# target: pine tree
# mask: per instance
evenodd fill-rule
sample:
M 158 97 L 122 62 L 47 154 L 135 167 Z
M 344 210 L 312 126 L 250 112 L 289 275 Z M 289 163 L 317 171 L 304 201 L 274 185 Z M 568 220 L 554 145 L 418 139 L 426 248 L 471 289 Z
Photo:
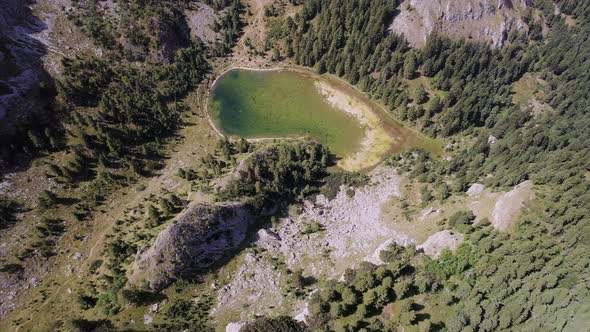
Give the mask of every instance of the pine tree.
M 420 85 L 417 90 L 416 93 L 416 100 L 415 100 L 417 104 L 423 104 L 428 101 L 428 94 L 424 87 L 421 85 Z
M 159 210 L 154 206 L 150 204 L 147 209 L 147 221 L 149 225 L 153 227 L 159 225 L 161 221 L 161 214 Z
M 40 136 L 34 131 L 33 130 L 29 130 L 27 133 L 27 135 L 33 146 L 36 150 L 41 150 L 43 147 L 44 149 L 44 142 Z
M 53 207 L 56 204 L 58 200 L 57 195 L 56 195 L 52 192 L 48 190 L 44 190 L 39 194 L 38 201 L 40 207 L 46 209 Z
M 415 75 L 416 69 L 417 69 L 416 58 L 413 52 L 409 52 L 404 61 L 403 70 L 404 68 L 404 78 L 409 79 L 413 79 Z

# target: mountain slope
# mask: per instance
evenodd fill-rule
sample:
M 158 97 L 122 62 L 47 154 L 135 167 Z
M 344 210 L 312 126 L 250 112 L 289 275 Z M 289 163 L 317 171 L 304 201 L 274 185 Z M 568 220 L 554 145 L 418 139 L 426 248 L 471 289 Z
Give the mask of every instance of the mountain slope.
M 488 43 L 495 47 L 501 47 L 507 42 L 521 35 L 525 38 L 540 32 L 530 30 L 539 28 L 540 20 L 536 16 L 530 0 L 474 0 L 456 1 L 448 0 L 436 1 L 408 0 L 401 3 L 398 14 L 388 29 L 394 32 L 405 36 L 413 47 L 422 47 L 426 43 L 427 37 L 433 33 L 438 33 L 455 38 L 461 38 Z

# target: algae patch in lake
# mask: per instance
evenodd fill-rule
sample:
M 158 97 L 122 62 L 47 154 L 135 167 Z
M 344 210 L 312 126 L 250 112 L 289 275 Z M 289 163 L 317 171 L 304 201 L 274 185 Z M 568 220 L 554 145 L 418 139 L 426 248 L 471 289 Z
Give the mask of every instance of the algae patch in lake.
M 260 71 L 232 69 L 220 77 L 213 88 L 210 99 L 212 116 L 215 125 L 223 134 L 248 138 L 271 138 L 309 136 L 328 146 L 336 155 L 345 156 L 358 151 L 364 134 L 364 129 L 360 122 L 352 116 L 331 106 L 326 99 L 318 90 L 315 84 L 317 78 L 307 73 L 287 70 L 275 71 Z

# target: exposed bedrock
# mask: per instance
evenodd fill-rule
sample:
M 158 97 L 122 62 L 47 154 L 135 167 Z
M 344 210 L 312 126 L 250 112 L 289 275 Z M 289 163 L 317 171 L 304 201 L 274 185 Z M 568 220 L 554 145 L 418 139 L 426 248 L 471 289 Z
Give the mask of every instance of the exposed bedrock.
M 0 119 L 0 137 L 4 134 L 12 134 L 12 125 L 21 122 L 32 113 L 42 111 L 44 103 L 41 99 L 40 81 L 47 80 L 48 76 L 42 66 L 41 58 L 46 52 L 46 45 L 33 36 L 46 29 L 47 25 L 34 15 L 28 5 L 31 1 L 15 0 L 5 0 L 0 2 Z
M 248 209 L 240 204 L 225 204 L 221 205 L 193 205 L 177 219 L 160 233 L 150 247 L 139 252 L 136 257 L 134 270 L 130 278 L 131 282 L 137 285 L 155 290 L 161 289 L 177 278 L 196 274 L 206 269 L 222 258 L 230 251 L 237 248 L 245 239 L 249 226 L 254 222 L 254 217 Z
M 413 46 L 420 47 L 424 45 L 428 36 L 435 31 L 455 38 L 462 38 L 490 43 L 493 47 L 502 47 L 507 40 L 511 32 L 528 33 L 528 27 L 521 17 L 523 11 L 531 5 L 531 0 L 404 0 L 400 6 L 400 13 L 396 17 L 389 29 L 397 33 L 403 34 Z

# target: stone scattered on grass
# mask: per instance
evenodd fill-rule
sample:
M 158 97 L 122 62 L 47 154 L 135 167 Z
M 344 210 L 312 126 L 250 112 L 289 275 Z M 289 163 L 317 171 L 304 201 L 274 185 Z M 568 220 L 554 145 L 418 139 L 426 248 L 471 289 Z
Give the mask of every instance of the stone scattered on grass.
M 227 324 L 225 331 L 228 332 L 240 332 L 240 330 L 248 323 L 244 321 L 240 321 L 238 322 L 234 322 Z
M 473 196 L 477 196 L 481 194 L 484 191 L 485 187 L 483 184 L 475 183 L 471 185 L 467 191 L 467 195 L 472 197 Z
M 148 314 L 144 314 L 144 325 L 148 325 L 152 323 L 153 319 L 153 317 L 152 316 Z

